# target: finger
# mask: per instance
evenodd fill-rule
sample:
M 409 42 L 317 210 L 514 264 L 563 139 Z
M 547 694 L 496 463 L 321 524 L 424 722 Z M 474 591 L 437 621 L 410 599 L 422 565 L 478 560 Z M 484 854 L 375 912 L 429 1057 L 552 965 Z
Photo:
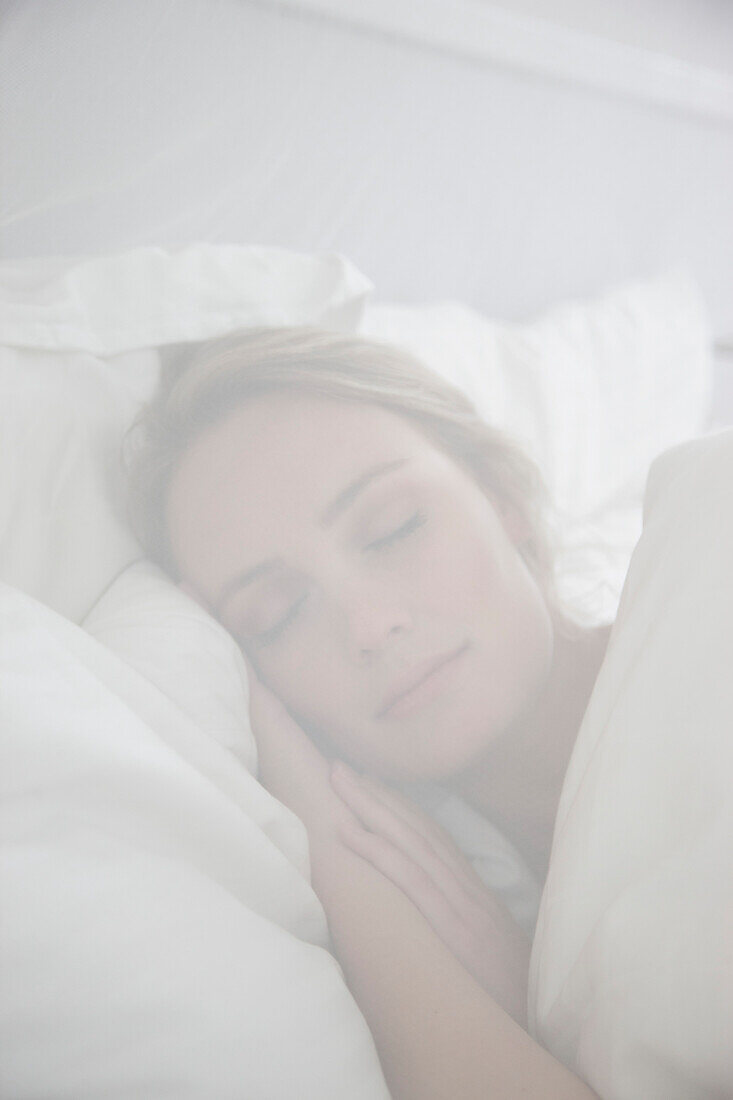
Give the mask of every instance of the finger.
M 469 913 L 457 913 L 429 875 L 381 836 L 368 832 L 354 822 L 342 828 L 341 835 L 347 846 L 387 878 L 415 905 L 444 944 L 481 986 L 526 1028 L 526 990 L 530 945 L 516 925 L 508 932 L 502 924 L 496 925 L 485 912 L 481 921 L 473 922 Z
M 373 866 L 403 892 L 408 899 L 416 906 L 437 934 L 447 943 L 453 943 L 462 932 L 460 919 L 448 898 L 428 872 L 385 838 L 355 825 L 342 831 L 342 838 L 350 849 Z
M 359 778 L 360 783 L 376 797 L 388 805 L 415 829 L 425 835 L 436 848 L 460 856 L 460 852 L 452 839 L 440 825 L 426 812 L 421 809 L 411 800 L 396 790 L 366 774 L 361 774 Z
M 351 770 L 339 763 L 331 769 L 332 784 L 340 796 L 368 830 L 387 842 L 429 877 L 454 910 L 460 912 L 465 911 L 468 899 L 475 904 L 476 900 L 456 875 L 449 863 L 442 859 L 429 839 L 384 801 L 378 798 Z
M 410 827 L 425 837 L 432 846 L 435 854 L 447 864 L 476 903 L 482 903 L 486 893 L 486 887 L 469 861 L 445 832 L 430 816 L 420 810 L 408 799 L 400 793 L 368 776 L 362 775 L 357 777 L 358 783 L 397 815 Z

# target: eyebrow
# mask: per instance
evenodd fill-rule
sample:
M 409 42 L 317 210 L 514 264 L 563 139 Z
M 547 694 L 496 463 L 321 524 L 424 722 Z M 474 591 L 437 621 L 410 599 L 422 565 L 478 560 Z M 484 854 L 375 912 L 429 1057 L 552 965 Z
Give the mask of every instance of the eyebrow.
M 367 470 L 339 493 L 323 512 L 319 521 L 319 527 L 328 527 L 347 509 L 368 486 L 376 480 L 405 466 L 406 460 L 400 459 L 393 461 L 379 464 Z M 257 579 L 273 571 L 281 560 L 277 558 L 268 559 L 245 571 L 238 573 L 225 584 L 212 605 L 214 613 L 218 615 L 224 605 L 231 596 Z
M 326 527 L 332 524 L 338 516 L 350 506 L 359 494 L 363 492 L 368 485 L 378 478 L 386 475 L 406 465 L 406 460 L 400 459 L 372 467 L 341 491 L 325 510 L 320 519 L 320 527 Z

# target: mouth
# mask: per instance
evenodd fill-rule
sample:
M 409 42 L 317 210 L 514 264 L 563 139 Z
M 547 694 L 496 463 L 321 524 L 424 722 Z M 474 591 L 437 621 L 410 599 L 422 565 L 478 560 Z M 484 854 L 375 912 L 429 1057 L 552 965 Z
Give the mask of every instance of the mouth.
M 453 651 L 434 658 L 413 670 L 394 687 L 387 697 L 383 706 L 376 714 L 377 719 L 401 716 L 426 703 L 448 686 L 459 659 L 470 646 L 467 641 Z

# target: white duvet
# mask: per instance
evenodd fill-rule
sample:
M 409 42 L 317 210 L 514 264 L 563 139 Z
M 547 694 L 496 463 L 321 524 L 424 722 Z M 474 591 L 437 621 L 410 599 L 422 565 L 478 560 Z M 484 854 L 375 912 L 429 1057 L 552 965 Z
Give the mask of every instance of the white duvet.
M 537 1037 L 592 1085 L 604 1100 L 723 1100 L 733 1093 L 733 429 L 667 452 L 652 466 L 645 500 L 644 531 L 633 557 L 609 647 L 575 746 L 560 799 L 549 871 L 539 913 L 531 966 L 530 1022 Z
M 371 1037 L 330 952 L 323 912 L 309 885 L 306 838 L 300 822 L 263 789 L 232 750 L 248 761 L 252 746 L 232 744 L 231 706 L 246 705 L 246 699 L 214 699 L 192 719 L 175 700 L 79 627 L 4 584 L 0 588 L 0 726 L 2 730 L 3 819 L 0 1030 L 1 1094 L 9 1098 L 164 1098 L 363 1098 L 373 1100 L 387 1095 Z M 160 632 L 175 632 L 185 645 L 185 631 L 199 629 L 200 619 L 186 620 L 185 599 L 171 589 L 174 605 L 160 607 Z M 231 661 L 230 641 L 222 632 L 211 660 Z M 139 594 L 146 577 L 132 579 Z

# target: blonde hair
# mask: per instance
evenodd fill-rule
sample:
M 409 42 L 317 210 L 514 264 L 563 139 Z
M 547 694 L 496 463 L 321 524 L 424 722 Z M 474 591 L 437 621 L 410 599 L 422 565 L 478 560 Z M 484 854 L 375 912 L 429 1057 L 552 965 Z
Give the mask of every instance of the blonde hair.
M 538 468 L 512 440 L 480 418 L 470 400 L 457 388 L 440 378 L 407 352 L 380 342 L 310 327 L 254 328 L 167 354 L 157 395 L 136 421 L 127 440 L 129 511 L 132 525 L 147 554 L 175 577 L 178 569 L 169 542 L 166 520 L 167 495 L 179 461 L 198 434 L 250 397 L 280 390 L 375 405 L 403 416 L 433 444 L 463 466 L 492 500 L 510 507 L 526 536 L 518 548 L 549 602 L 554 604 L 553 557 L 543 512 L 548 500 Z

